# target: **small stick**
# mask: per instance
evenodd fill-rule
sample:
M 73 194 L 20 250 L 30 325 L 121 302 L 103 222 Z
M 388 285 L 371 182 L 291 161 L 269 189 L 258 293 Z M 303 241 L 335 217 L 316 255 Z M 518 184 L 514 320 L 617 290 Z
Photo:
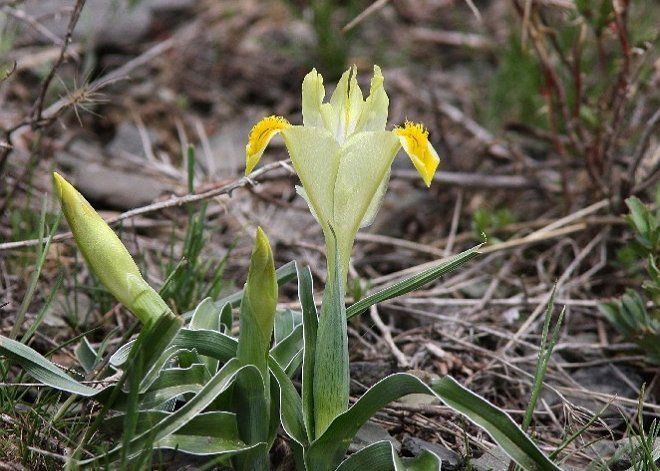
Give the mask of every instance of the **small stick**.
M 377 11 L 385 6 L 390 0 L 377 0 L 370 5 L 347 24 L 342 28 L 342 33 L 347 33 L 365 19 Z
M 370 309 L 370 317 L 382 333 L 383 339 L 388 346 L 394 356 L 397 360 L 398 366 L 404 368 L 409 368 L 411 365 L 410 361 L 406 355 L 401 351 L 395 343 L 392 337 L 390 328 L 383 322 L 378 313 L 376 305 L 372 305 Z
M 85 4 L 86 0 L 77 0 L 76 4 L 71 15 L 64 40 L 60 52 L 58 59 L 50 70 L 48 75 L 42 85 L 40 94 L 35 105 L 34 117 L 33 121 L 37 123 L 41 121 L 45 97 L 52 81 L 57 71 L 63 62 L 66 54 L 67 49 L 71 41 L 73 31 L 80 17 L 81 11 Z
M 444 251 L 443 256 L 448 257 L 452 252 L 455 240 L 462 207 L 463 193 L 462 189 L 459 189 L 455 205 L 451 223 L 450 230 L 446 245 Z
M 117 217 L 111 218 L 106 221 L 110 226 L 126 219 L 152 212 L 168 208 L 186 205 L 226 194 L 230 196 L 235 189 L 258 184 L 255 179 L 277 168 L 287 169 L 288 167 L 280 161 L 278 161 L 261 167 L 250 174 L 218 188 L 215 188 L 199 194 L 189 194 L 182 196 L 173 196 L 167 200 L 155 203 L 124 212 Z M 0 251 L 34 246 L 40 243 L 42 239 L 30 239 L 21 241 L 0 244 Z M 54 242 L 65 240 L 72 238 L 72 233 L 68 232 L 55 235 L 52 240 Z

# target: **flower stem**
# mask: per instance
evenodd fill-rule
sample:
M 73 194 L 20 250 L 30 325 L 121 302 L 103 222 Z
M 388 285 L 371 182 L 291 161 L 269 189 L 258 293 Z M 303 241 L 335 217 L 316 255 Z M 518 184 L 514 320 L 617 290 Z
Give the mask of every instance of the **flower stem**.
M 333 239 L 328 241 L 328 275 L 319 320 L 314 369 L 314 381 L 313 392 L 314 396 L 315 436 L 319 437 L 327 428 L 336 416 L 346 411 L 348 407 L 349 393 L 349 368 L 345 297 L 345 277 L 342 272 L 338 254 L 336 250 L 336 239 L 333 232 Z

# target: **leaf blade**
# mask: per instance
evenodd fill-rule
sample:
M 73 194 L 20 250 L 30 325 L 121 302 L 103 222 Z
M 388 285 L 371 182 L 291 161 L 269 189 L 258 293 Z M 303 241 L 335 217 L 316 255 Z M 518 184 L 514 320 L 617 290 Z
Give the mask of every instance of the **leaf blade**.
M 348 319 L 360 314 L 373 305 L 386 300 L 403 295 L 415 290 L 420 287 L 433 281 L 440 277 L 453 271 L 474 258 L 479 255 L 479 251 L 481 244 L 447 259 L 440 261 L 438 265 L 393 285 L 364 298 L 348 307 L 346 311 Z

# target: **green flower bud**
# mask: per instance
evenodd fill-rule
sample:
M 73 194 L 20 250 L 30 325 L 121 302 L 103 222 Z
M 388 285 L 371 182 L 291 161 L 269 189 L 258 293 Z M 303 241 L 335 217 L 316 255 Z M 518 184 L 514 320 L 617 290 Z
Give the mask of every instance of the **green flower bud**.
M 252 252 L 246 285 L 240 309 L 240 332 L 237 356 L 243 363 L 256 365 L 261 372 L 265 382 L 269 379 L 267 361 L 272 338 L 278 291 L 272 251 L 267 237 L 261 228 L 258 228 L 254 247 Z
M 147 324 L 164 313 L 170 311 L 164 300 L 147 284 L 130 254 L 115 233 L 77 190 L 58 173 L 53 173 L 54 186 L 62 208 L 77 245 L 89 267 L 107 289 L 143 323 Z

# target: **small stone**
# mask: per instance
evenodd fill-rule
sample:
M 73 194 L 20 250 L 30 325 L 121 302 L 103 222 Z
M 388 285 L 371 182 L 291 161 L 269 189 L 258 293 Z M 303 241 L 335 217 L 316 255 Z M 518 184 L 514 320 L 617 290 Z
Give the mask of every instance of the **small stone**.
M 350 376 L 363 385 L 369 387 L 375 384 L 379 381 L 393 372 L 391 364 L 387 362 L 377 361 L 355 361 L 350 363 Z M 362 395 L 364 392 L 364 388 L 352 381 L 351 384 L 351 394 Z
M 617 366 L 618 372 L 612 364 L 578 369 L 571 373 L 571 378 L 583 389 L 617 397 L 622 397 L 636 400 L 643 382 L 642 378 L 634 369 L 624 366 Z M 604 406 L 604 402 L 589 396 L 588 392 L 582 391 L 578 393 L 565 392 L 564 396 L 571 404 L 587 410 L 594 414 L 598 413 Z M 617 408 L 611 405 L 602 413 L 601 418 L 609 425 L 614 427 L 623 424 L 624 420 Z M 545 388 L 540 397 L 550 406 L 559 403 L 560 399 L 557 394 Z
M 142 0 L 132 5 L 128 1 L 94 0 L 87 0 L 77 25 L 73 32 L 73 41 L 89 41 L 98 45 L 118 47 L 132 47 L 139 43 L 149 32 L 155 15 L 171 12 L 178 12 L 191 8 L 194 4 L 194 0 Z M 29 16 L 39 18 L 42 25 L 56 36 L 63 40 L 66 33 L 70 18 L 70 13 L 75 4 L 75 0 L 28 0 L 22 4 L 22 8 Z M 26 26 L 20 30 L 21 36 L 34 37 L 38 41 L 43 41 L 42 37 Z
M 507 471 L 508 468 L 511 461 L 507 455 L 501 448 L 497 447 L 487 451 L 478 458 L 470 461 L 473 471 Z
M 443 471 L 448 471 L 457 470 L 462 463 L 463 459 L 459 454 L 439 444 L 430 442 L 411 436 L 406 436 L 402 442 L 402 451 L 408 452 L 414 456 L 418 456 L 423 450 L 429 451 L 439 457 L 441 461 Z
M 100 205 L 122 210 L 130 209 L 151 203 L 169 188 L 167 182 L 141 171 L 136 164 L 128 163 L 124 168 L 103 160 L 104 151 L 99 145 L 93 142 L 80 139 L 71 144 L 66 152 L 59 153 L 56 157 L 57 163 L 64 169 L 74 185 L 86 198 L 96 205 Z
M 349 447 L 349 452 L 353 453 L 367 446 L 380 441 L 389 441 L 398 453 L 401 449 L 401 443 L 389 434 L 389 432 L 383 427 L 371 421 L 367 421 L 358 431 Z
M 141 157 L 145 155 L 145 150 L 140 131 L 134 124 L 124 121 L 116 129 L 114 138 L 106 146 L 106 150 L 108 154 L 114 157 L 124 157 L 125 155 Z M 157 140 L 156 131 L 147 129 L 146 133 L 149 140 L 152 144 Z

